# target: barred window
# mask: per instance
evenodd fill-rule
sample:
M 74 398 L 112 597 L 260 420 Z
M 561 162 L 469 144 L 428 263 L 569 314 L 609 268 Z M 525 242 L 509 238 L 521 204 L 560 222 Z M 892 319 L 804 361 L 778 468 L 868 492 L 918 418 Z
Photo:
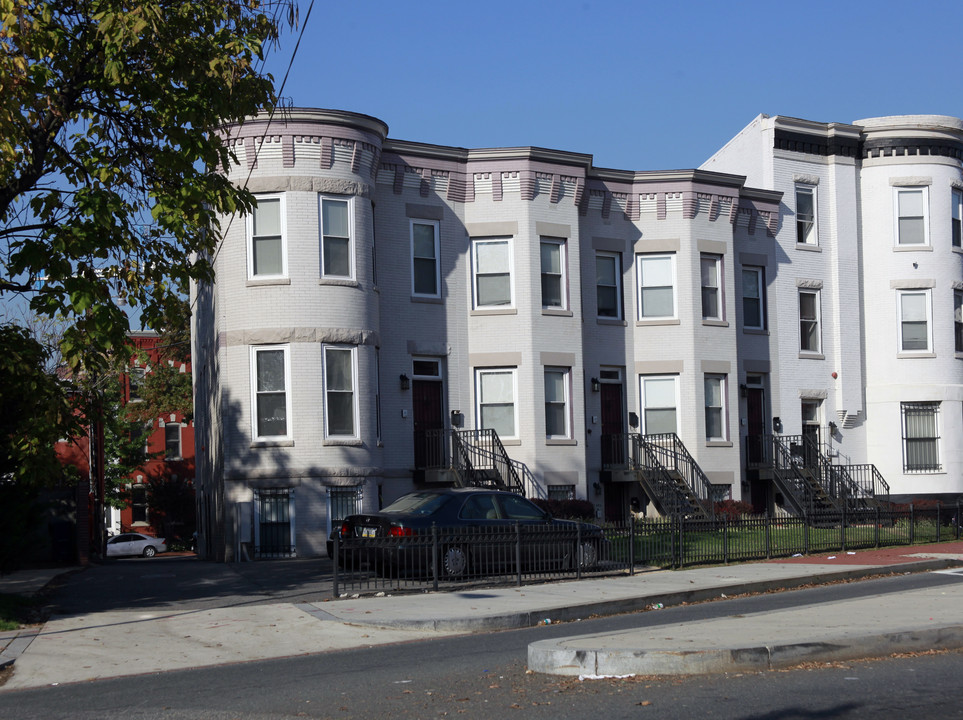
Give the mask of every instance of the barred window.
M 936 472 L 942 469 L 939 460 L 939 402 L 918 402 L 916 403 L 901 403 L 903 431 L 904 461 L 904 472 Z

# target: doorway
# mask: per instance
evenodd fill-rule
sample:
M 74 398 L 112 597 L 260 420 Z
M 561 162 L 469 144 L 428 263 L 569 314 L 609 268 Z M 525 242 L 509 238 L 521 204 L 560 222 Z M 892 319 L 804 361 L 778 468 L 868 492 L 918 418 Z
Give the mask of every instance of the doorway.
M 436 359 L 415 359 L 413 363 L 412 404 L 414 451 L 414 461 L 416 469 L 444 467 L 445 461 L 445 445 L 443 432 L 445 425 L 445 418 L 443 410 L 443 384 L 441 376 L 441 362 Z

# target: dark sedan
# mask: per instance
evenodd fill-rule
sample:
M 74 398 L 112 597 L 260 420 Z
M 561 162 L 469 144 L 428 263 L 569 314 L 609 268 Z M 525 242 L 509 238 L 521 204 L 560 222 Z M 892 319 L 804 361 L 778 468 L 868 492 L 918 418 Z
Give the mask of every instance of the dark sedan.
M 365 563 L 382 571 L 397 573 L 432 571 L 437 563 L 439 576 L 454 578 L 475 574 L 511 570 L 521 566 L 535 572 L 578 566 L 588 568 L 597 565 L 604 538 L 601 530 L 597 525 L 555 518 L 524 497 L 508 492 L 470 488 L 418 491 L 405 495 L 378 512 L 348 516 L 332 534 L 328 555 L 334 556 L 333 539 L 338 537 L 340 565 L 351 568 Z

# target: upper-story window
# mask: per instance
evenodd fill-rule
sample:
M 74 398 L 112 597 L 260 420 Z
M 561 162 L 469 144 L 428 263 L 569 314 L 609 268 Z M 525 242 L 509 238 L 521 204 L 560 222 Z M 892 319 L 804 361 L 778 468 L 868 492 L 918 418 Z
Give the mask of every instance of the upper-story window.
M 569 397 L 570 379 L 570 370 L 566 368 L 546 368 L 544 372 L 546 438 L 571 438 L 571 417 Z
M 930 328 L 930 290 L 898 291 L 900 321 L 899 326 L 899 347 L 901 352 L 930 352 L 932 347 Z
M 354 269 L 351 227 L 351 208 L 352 200 L 347 198 L 320 196 L 322 225 L 321 242 L 321 275 L 325 277 L 354 278 Z
M 954 189 L 952 192 L 952 247 L 959 248 L 963 247 L 963 190 Z
M 430 220 L 411 219 L 410 223 L 412 264 L 412 296 L 440 298 L 440 269 L 439 222 Z
M 895 188 L 897 225 L 896 230 L 897 246 L 910 246 L 925 245 L 929 243 L 927 221 L 928 192 L 926 187 L 916 187 L 912 188 Z
M 702 318 L 709 320 L 723 320 L 722 285 L 722 257 L 718 255 L 712 255 L 702 254 L 701 260 Z
M 178 423 L 166 423 L 164 428 L 165 430 L 165 459 L 170 460 L 182 458 L 181 441 L 181 434 L 182 426 Z
M 798 244 L 817 245 L 816 209 L 816 188 L 810 185 L 797 185 L 795 189 L 796 211 L 796 232 Z
M 476 370 L 476 416 L 479 429 L 492 429 L 503 439 L 517 437 L 516 382 L 516 368 L 487 368 Z
M 287 252 L 285 232 L 285 204 L 283 194 L 273 196 L 257 196 L 257 204 L 248 220 L 248 266 L 250 278 L 287 277 Z
M 640 320 L 675 318 L 675 257 L 672 253 L 665 255 L 637 255 L 639 294 L 638 316 Z
M 542 307 L 549 309 L 567 309 L 567 300 L 566 245 L 564 240 L 543 238 L 540 242 L 541 287 Z
M 954 317 L 955 353 L 963 353 L 963 290 L 954 290 Z
M 726 375 L 706 374 L 704 378 L 705 404 L 705 432 L 707 441 L 725 441 L 728 437 L 726 410 Z
M 289 347 L 285 346 L 256 346 L 252 348 L 252 365 L 253 427 L 255 440 L 269 439 L 273 440 L 289 438 L 291 434 L 289 422 L 291 405 Z
M 358 411 L 356 387 L 357 367 L 356 346 L 334 346 L 324 345 L 323 350 L 324 374 L 324 412 L 326 437 L 358 438 Z
M 819 290 L 799 290 L 799 298 L 800 348 L 801 352 L 816 353 L 821 353 L 820 311 Z
M 474 307 L 478 309 L 487 308 L 509 308 L 513 306 L 512 267 L 512 245 L 510 239 L 486 239 L 472 241 Z
M 641 381 L 642 430 L 643 434 L 661 434 L 678 432 L 677 408 L 679 407 L 678 384 L 678 376 L 642 376 Z
M 743 327 L 747 329 L 764 330 L 766 325 L 765 308 L 765 291 L 764 268 L 747 266 L 742 269 L 743 321 Z
M 622 319 L 621 286 L 621 254 L 609 252 L 596 252 L 597 301 L 597 317 L 618 320 Z

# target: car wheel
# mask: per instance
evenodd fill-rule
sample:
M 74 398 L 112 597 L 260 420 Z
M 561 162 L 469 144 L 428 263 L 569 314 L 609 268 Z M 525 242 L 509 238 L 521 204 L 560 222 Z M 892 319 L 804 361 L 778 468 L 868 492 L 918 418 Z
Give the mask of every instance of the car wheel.
M 442 561 L 442 568 L 445 575 L 450 578 L 460 577 L 465 574 L 468 568 L 468 557 L 467 553 L 463 547 L 455 545 L 447 547 L 443 550 Z
M 578 548 L 577 554 L 579 567 L 585 569 L 592 568 L 598 565 L 599 559 L 599 552 L 597 544 L 593 541 L 582 541 Z
M 152 546 L 146 546 L 143 551 L 143 556 L 147 558 L 154 557 L 156 553 L 156 549 Z

